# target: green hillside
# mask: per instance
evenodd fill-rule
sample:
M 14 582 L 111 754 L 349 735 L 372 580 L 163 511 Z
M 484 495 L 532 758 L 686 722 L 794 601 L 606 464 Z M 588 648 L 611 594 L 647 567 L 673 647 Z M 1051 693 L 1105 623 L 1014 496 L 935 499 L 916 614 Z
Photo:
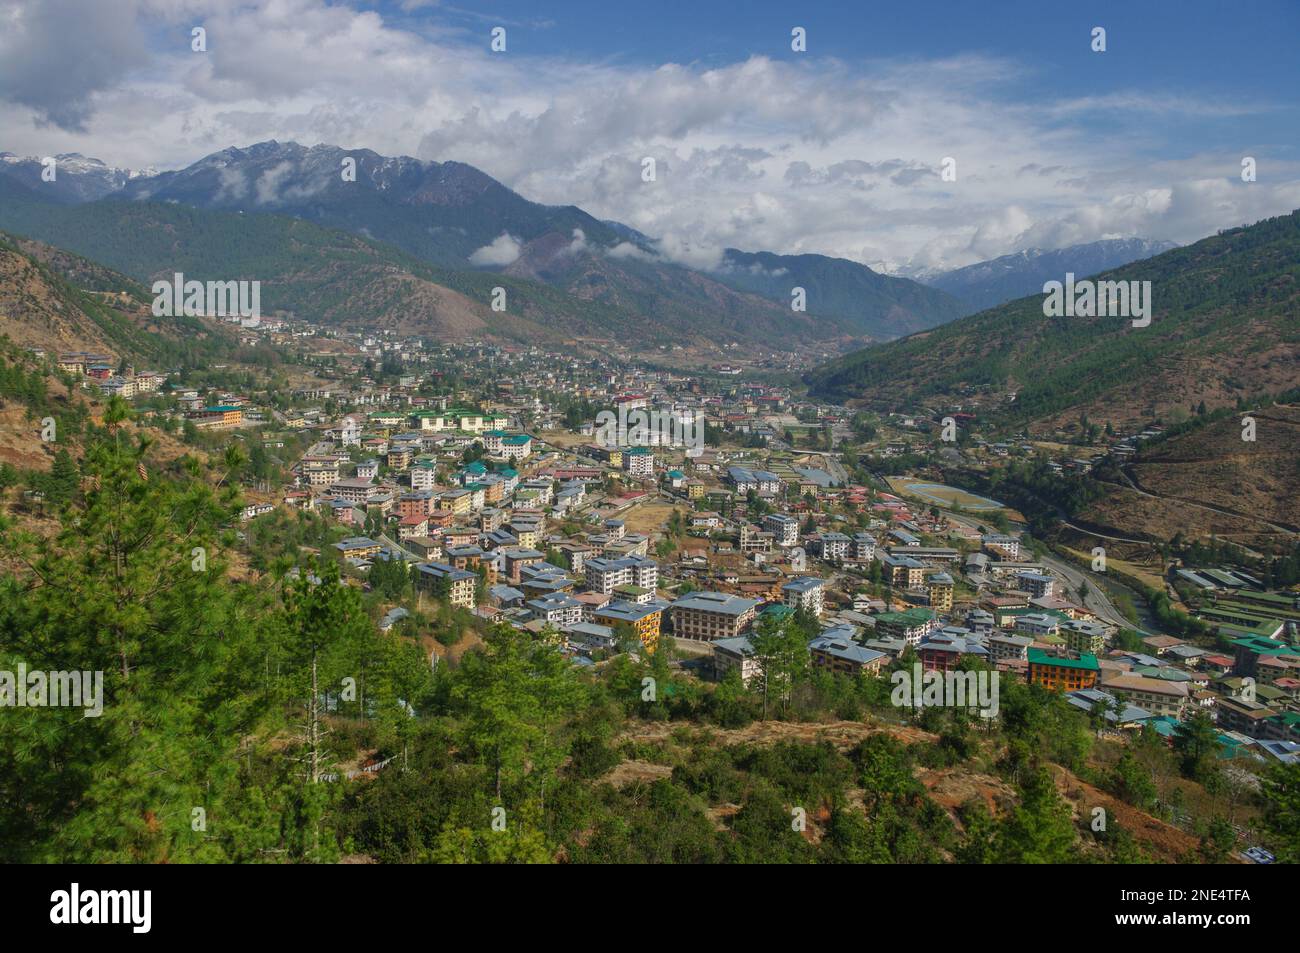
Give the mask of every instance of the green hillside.
M 1085 412 L 1094 420 L 1145 420 L 1201 401 L 1211 408 L 1296 386 L 1300 360 L 1300 211 L 1234 230 L 1102 274 L 1099 279 L 1152 282 L 1153 312 L 1150 327 L 1135 328 L 1127 317 L 1045 317 L 1042 295 L 1031 296 L 901 340 L 861 350 L 824 365 L 806 377 L 815 395 L 871 406 L 897 406 L 929 401 L 966 402 L 1015 422 L 1040 422 Z

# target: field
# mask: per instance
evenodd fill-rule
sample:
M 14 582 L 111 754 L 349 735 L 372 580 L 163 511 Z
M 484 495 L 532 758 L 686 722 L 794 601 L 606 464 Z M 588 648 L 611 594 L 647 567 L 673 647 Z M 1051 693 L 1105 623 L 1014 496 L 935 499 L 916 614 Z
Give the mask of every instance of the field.
M 948 507 L 957 506 L 968 512 L 983 512 L 1004 509 L 1004 505 L 993 500 L 975 495 L 954 487 L 918 480 L 908 477 L 889 477 L 888 481 L 892 490 L 900 495 L 907 496 L 920 500 L 927 504 L 934 504 Z

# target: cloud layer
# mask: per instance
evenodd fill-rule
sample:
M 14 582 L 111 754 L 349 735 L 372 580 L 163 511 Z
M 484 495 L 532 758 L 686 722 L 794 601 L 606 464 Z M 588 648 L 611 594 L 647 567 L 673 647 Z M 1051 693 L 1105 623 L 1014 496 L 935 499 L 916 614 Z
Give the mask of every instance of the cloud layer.
M 579 205 L 598 217 L 619 220 L 659 239 L 661 254 L 696 265 L 716 264 L 723 248 L 837 255 L 903 273 L 960 266 L 1017 250 L 1128 236 L 1190 241 L 1223 228 L 1300 207 L 1300 165 L 1262 155 L 1257 183 L 1239 181 L 1241 153 L 1211 152 L 1158 136 L 1162 123 L 1237 120 L 1269 105 L 1202 103 L 1155 91 L 1027 105 L 1012 94 L 1027 73 L 1022 64 L 972 55 L 923 62 L 750 59 L 711 67 L 670 63 L 648 68 L 490 52 L 487 19 L 467 30 L 441 23 L 438 5 L 410 2 L 394 17 L 319 0 L 116 0 L 110 5 L 61 0 L 0 0 L 0 148 L 34 156 L 76 151 L 125 167 L 178 167 L 220 148 L 273 138 L 469 162 L 537 202 Z M 504 264 L 518 256 L 517 242 L 505 234 L 476 254 L 483 264 Z M 207 32 L 207 52 L 191 51 L 191 29 L 201 24 Z M 231 190 L 277 189 L 276 182 L 230 183 Z M 956 181 L 939 176 L 945 156 L 956 161 Z M 1107 118 L 1124 131 L 1098 142 Z M 654 179 L 647 181 L 645 158 L 654 158 Z

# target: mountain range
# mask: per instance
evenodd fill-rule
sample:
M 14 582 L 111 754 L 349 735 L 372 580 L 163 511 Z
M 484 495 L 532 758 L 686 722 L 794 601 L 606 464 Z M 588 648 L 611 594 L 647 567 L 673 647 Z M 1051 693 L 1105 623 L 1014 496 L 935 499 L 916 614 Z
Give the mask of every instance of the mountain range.
M 918 279 L 924 283 L 952 294 L 964 304 L 967 312 L 983 310 L 1040 291 L 1045 282 L 1059 279 L 1069 271 L 1079 277 L 1093 275 L 1176 248 L 1177 243 L 1136 238 L 1109 239 L 1052 250 L 1029 249 Z
M 549 206 L 529 201 L 470 164 L 382 156 L 370 150 L 270 141 L 213 153 L 180 170 L 133 172 L 75 154 L 58 156 L 54 182 L 42 178 L 43 162 L 0 153 L 0 228 L 66 248 L 146 284 L 177 271 L 202 279 L 260 279 L 266 306 L 327 324 L 347 321 L 443 336 L 493 336 L 531 342 L 586 338 L 689 348 L 701 356 L 715 356 L 725 348 L 826 354 L 937 327 L 976 309 L 994 283 L 1005 292 L 1070 251 L 1019 256 L 1036 267 L 1016 268 L 1002 259 L 921 281 L 883 275 L 857 262 L 817 255 L 783 255 L 727 249 L 716 269 L 688 268 L 661 255 L 655 239 L 619 222 L 601 220 L 574 206 Z M 1072 269 L 1086 275 L 1106 253 L 1080 245 Z M 1141 254 L 1150 244 L 1137 240 L 1109 248 L 1110 257 Z M 507 312 L 493 312 L 487 306 L 494 287 L 507 288 Z M 805 311 L 791 309 L 794 289 L 804 289 Z

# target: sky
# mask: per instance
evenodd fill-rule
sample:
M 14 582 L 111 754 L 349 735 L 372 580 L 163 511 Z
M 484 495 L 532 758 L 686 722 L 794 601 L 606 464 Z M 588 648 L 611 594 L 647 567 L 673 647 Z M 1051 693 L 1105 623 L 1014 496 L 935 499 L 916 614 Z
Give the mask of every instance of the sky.
M 827 254 L 903 275 L 952 268 L 1029 248 L 1054 248 L 1116 236 L 1186 241 L 1300 207 L 1300 3 L 1295 0 L 1072 2 L 715 2 L 388 0 L 0 0 L 0 151 L 39 156 L 78 152 L 124 168 L 178 168 L 225 147 L 276 139 L 468 162 L 536 202 L 578 205 L 598 217 L 622 221 L 653 237 L 666 257 L 703 268 L 716 264 L 724 248 Z M 1242 182 L 1242 158 L 1255 159 L 1256 181 Z M 206 29 L 206 51 L 190 48 L 195 26 Z M 505 51 L 490 49 L 494 28 L 505 29 Z M 806 49 L 791 49 L 794 29 L 804 30 Z M 1093 50 L 1096 27 L 1105 29 L 1105 51 Z M 655 159 L 653 182 L 643 176 L 645 158 Z M 948 158 L 956 178 L 941 175 Z

